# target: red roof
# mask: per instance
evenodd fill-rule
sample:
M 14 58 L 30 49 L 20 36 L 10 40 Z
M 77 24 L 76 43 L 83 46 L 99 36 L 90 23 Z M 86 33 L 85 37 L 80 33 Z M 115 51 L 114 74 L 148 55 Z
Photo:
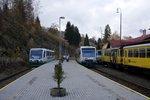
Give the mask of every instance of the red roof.
M 120 40 L 113 40 L 115 39 L 111 40 L 110 41 L 110 46 L 114 48 L 115 47 L 120 47 L 122 45 L 123 46 L 124 45 L 128 45 L 141 43 L 146 42 L 150 42 L 150 34 L 146 34 L 148 35 L 143 35 L 140 37 L 130 39 L 126 40 L 121 40 L 121 43 Z

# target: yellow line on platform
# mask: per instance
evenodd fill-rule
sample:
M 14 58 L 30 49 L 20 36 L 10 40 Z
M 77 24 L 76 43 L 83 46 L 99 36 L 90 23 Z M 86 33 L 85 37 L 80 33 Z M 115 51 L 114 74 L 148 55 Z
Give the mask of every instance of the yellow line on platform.
M 111 80 L 113 83 L 117 84 L 127 89 L 130 91 L 134 92 L 136 94 L 140 95 L 141 96 L 147 99 L 147 100 L 150 100 L 150 97 L 146 96 L 126 86 L 123 85 L 119 83 L 116 82 L 104 76 L 102 76 L 105 77 L 106 79 Z M 86 68 L 84 66 L 80 68 L 84 71 L 89 70 L 88 68 Z M 92 72 L 96 73 L 96 74 L 101 75 L 93 71 Z M 85 70 L 85 69 L 87 69 Z M 82 66 L 82 65 L 81 65 Z M 90 70 L 91 71 L 91 70 Z
M 0 92 L 12 84 L 18 80 L 31 72 L 32 70 L 31 71 L 18 78 L 11 82 L 5 86 L 1 88 L 0 87 Z
M 130 91 L 134 92 L 134 93 L 144 97 L 145 98 L 149 100 L 150 100 L 150 97 L 144 95 L 128 87 L 117 82 L 110 79 L 106 77 L 106 78 L 110 80 L 116 84 L 117 84 L 129 90 Z

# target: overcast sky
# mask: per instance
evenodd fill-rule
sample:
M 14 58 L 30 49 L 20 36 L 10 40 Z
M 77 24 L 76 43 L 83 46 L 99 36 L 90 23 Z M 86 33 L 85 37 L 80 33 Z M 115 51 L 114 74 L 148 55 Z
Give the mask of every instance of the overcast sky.
M 136 37 L 141 35 L 143 34 L 138 31 L 141 29 L 146 29 L 150 28 L 150 0 L 40 0 L 40 7 L 41 5 L 39 16 L 41 21 L 41 25 L 47 27 L 49 27 L 54 23 L 58 24 L 58 21 L 60 16 L 64 16 L 66 18 L 60 22 L 62 22 L 62 30 L 66 29 L 66 25 L 67 21 L 69 21 L 73 24 L 78 27 L 81 34 L 85 34 L 87 33 L 89 37 L 97 37 L 95 38 L 101 37 L 101 28 L 103 33 L 105 28 L 105 27 L 108 23 L 109 24 L 112 32 L 113 34 L 116 30 L 119 34 L 120 27 L 119 29 L 120 21 L 120 13 L 116 13 L 117 8 L 121 8 L 122 14 L 122 37 L 125 36 L 129 36 Z M 150 31 L 147 31 L 147 33 L 150 33 Z

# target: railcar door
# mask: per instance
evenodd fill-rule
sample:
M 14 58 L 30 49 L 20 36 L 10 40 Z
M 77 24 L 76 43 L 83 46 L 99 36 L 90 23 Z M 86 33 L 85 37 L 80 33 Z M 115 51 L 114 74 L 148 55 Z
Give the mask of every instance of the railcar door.
M 128 64 L 128 50 L 126 49 L 124 49 L 124 55 L 123 60 L 123 64 L 126 65 Z
M 123 59 L 124 51 L 122 46 L 120 49 L 120 62 L 121 66 L 123 63 Z
M 116 49 L 112 51 L 112 63 L 116 64 L 117 60 L 117 49 Z

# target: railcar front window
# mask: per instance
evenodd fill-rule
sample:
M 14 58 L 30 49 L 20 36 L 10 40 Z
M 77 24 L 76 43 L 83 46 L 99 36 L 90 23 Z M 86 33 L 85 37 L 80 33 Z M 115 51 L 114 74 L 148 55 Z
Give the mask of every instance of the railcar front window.
M 83 50 L 82 48 L 82 53 L 83 57 L 95 57 L 95 49 L 93 48 L 84 48 Z
M 30 58 L 35 59 L 41 59 L 42 58 L 42 54 L 43 50 L 32 50 L 30 54 Z

